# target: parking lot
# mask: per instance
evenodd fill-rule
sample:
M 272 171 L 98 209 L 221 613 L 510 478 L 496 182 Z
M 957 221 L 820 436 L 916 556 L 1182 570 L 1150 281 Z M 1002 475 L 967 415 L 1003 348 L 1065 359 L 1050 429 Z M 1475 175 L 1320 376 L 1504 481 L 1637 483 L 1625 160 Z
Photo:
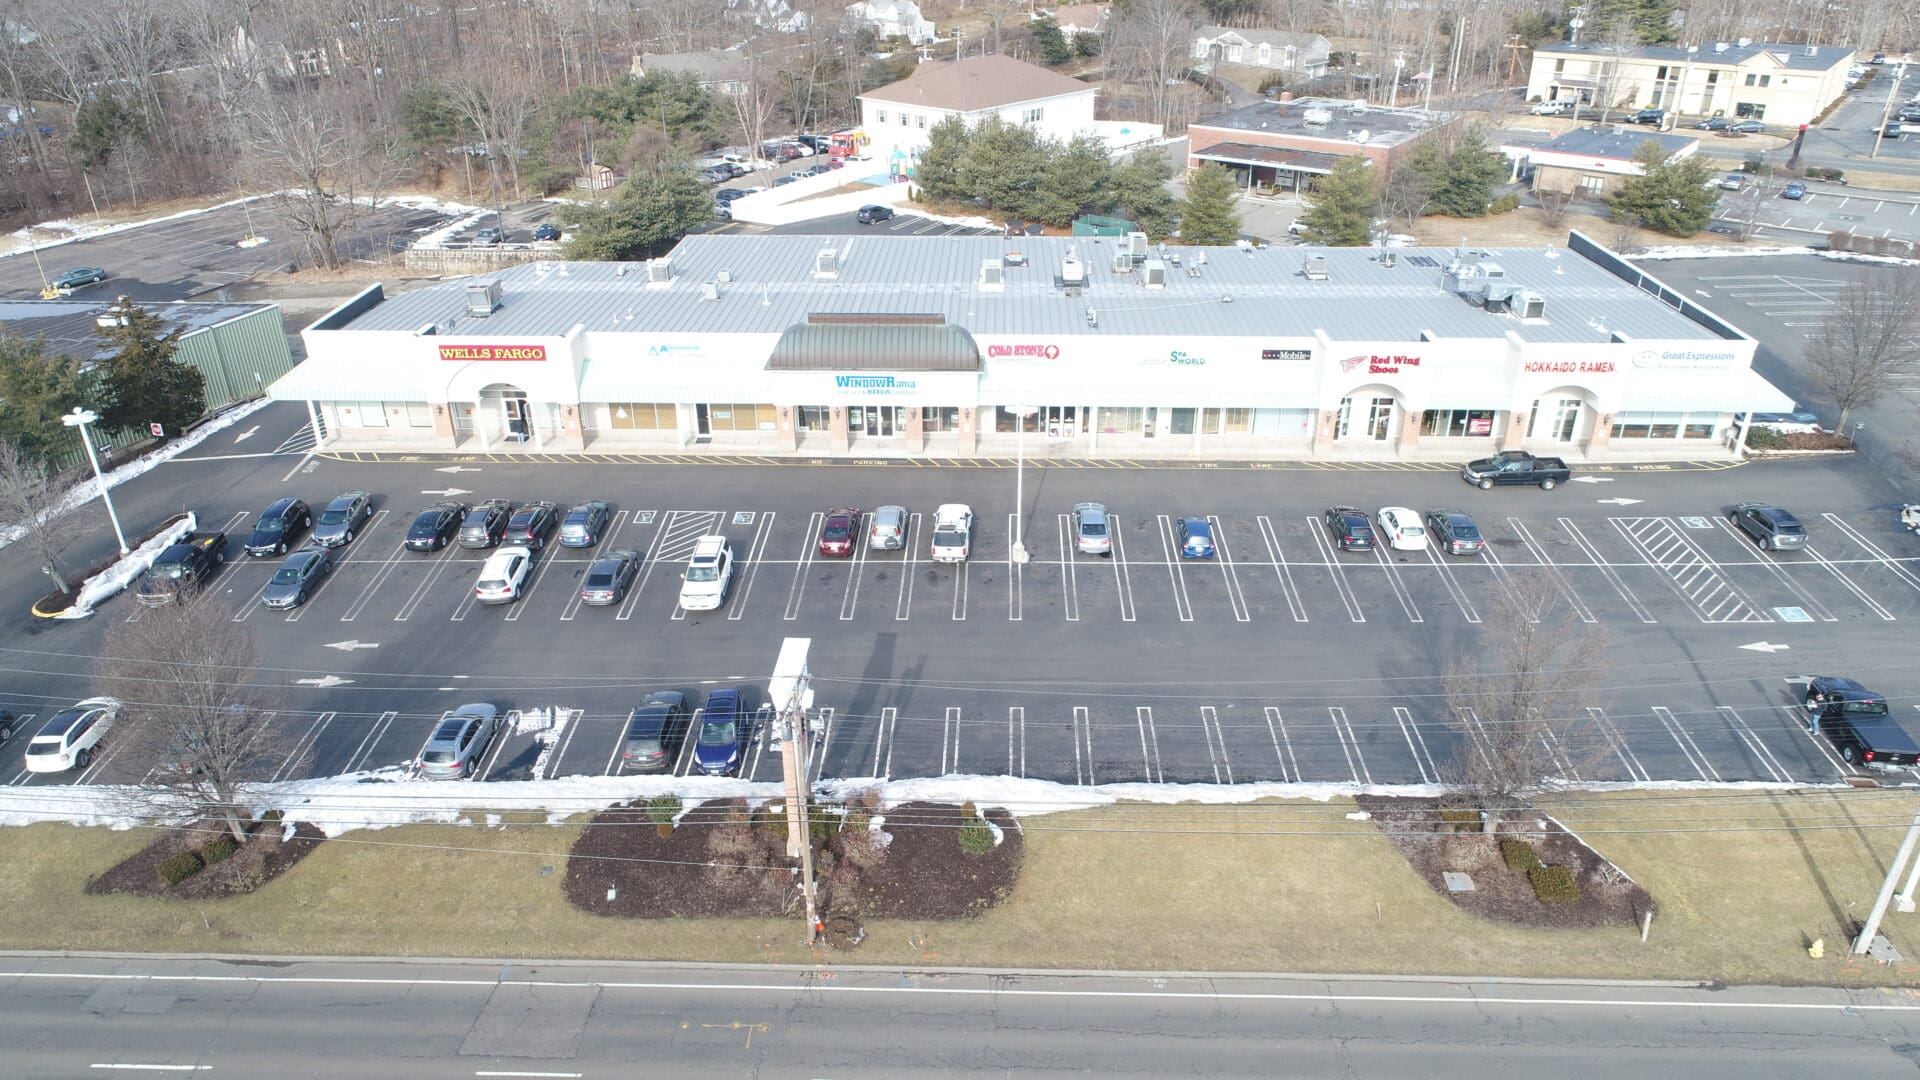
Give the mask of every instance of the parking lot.
M 469 700 L 522 714 L 483 759 L 487 781 L 616 772 L 624 715 L 648 692 L 738 686 L 757 707 L 782 638 L 812 637 L 821 777 L 1007 774 L 1075 783 L 1434 783 L 1474 744 L 1477 719 L 1449 702 L 1442 684 L 1448 666 L 1477 647 L 1505 593 L 1548 597 L 1544 619 L 1607 632 L 1615 667 L 1575 743 L 1554 748 L 1568 776 L 1584 780 L 1836 782 L 1847 770 L 1804 729 L 1788 674 L 1828 667 L 1873 683 L 1906 711 L 1911 626 L 1920 620 L 1920 540 L 1895 529 L 1893 503 L 1872 472 L 1847 459 L 1700 470 L 1598 472 L 1558 490 L 1475 490 L 1444 469 L 1216 470 L 1027 466 L 1022 526 L 1029 562 L 1013 561 L 1013 469 L 894 466 L 360 462 L 304 458 L 298 412 L 276 405 L 239 448 L 211 443 L 123 489 L 122 515 L 158 514 L 182 489 L 210 492 L 194 509 L 237 544 L 266 503 L 289 493 L 320 503 L 343 489 L 375 492 L 375 514 L 310 601 L 290 613 L 267 610 L 256 599 L 278 560 L 231 558 L 210 588 L 258 637 L 267 679 L 285 686 L 283 725 L 255 769 L 262 779 L 397 769 L 415 755 L 441 713 Z M 472 600 L 481 551 L 409 552 L 400 544 L 414 511 L 448 494 L 463 501 L 606 498 L 614 508 L 596 550 L 544 549 L 520 602 L 489 608 Z M 144 612 L 121 598 L 84 624 L 16 625 L 7 633 L 17 659 L 5 702 L 17 714 L 42 716 L 83 695 L 103 625 Z M 1334 503 L 1459 507 L 1474 516 L 1490 545 L 1479 557 L 1424 551 L 1336 552 L 1319 513 Z M 827 507 L 906 505 L 907 547 L 824 559 L 815 543 Z M 1730 525 L 1725 508 L 1746 497 L 1775 500 L 1797 511 L 1812 535 L 1805 551 L 1761 552 Z M 696 537 L 726 535 L 737 564 L 722 608 L 689 614 L 676 597 Z M 622 547 L 642 553 L 642 567 L 617 605 L 583 606 L 579 581 L 594 554 Z M 935 506 L 968 501 L 977 515 L 970 562 L 932 564 L 927 545 Z M 1112 557 L 1070 554 L 1069 508 L 1085 498 L 1106 502 L 1115 517 Z M 85 774 L 7 775 L 14 784 L 136 779 L 145 767 L 108 749 Z M 780 775 L 763 710 L 749 727 L 744 776 L 770 781 Z M 1208 519 L 1218 547 L 1213 560 L 1181 559 L 1173 530 L 1186 515 Z M 9 554 L 4 579 L 15 592 L 32 591 L 31 566 Z M 0 753 L 18 755 L 33 724 L 29 719 Z

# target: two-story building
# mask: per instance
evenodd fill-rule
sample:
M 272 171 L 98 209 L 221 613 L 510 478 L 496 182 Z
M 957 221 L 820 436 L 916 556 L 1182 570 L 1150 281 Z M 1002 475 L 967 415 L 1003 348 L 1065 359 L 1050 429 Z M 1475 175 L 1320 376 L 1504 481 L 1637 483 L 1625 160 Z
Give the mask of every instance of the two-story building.
M 1856 53 L 1852 47 L 1769 43 L 1741 39 L 1685 46 L 1621 45 L 1598 42 L 1565 42 L 1535 49 L 1527 89 L 1529 100 L 1577 102 L 1581 105 L 1617 109 L 1660 108 L 1681 117 L 1748 119 L 1788 128 L 1811 123 L 1843 95 L 1848 85 L 1848 68 Z
M 871 29 L 876 36 L 883 39 L 897 37 L 917 46 L 932 42 L 936 36 L 936 23 L 925 18 L 915 0 L 863 0 L 846 8 L 846 17 L 850 22 Z
M 861 94 L 862 130 L 870 141 L 867 153 L 904 176 L 929 142 L 929 130 L 949 116 L 961 116 L 970 128 L 996 116 L 1007 123 L 1031 126 L 1046 138 L 1064 141 L 1082 133 L 1101 133 L 1094 117 L 1097 89 L 1092 85 L 1007 56 L 982 54 L 957 61 L 924 61 L 909 78 Z
M 1306 79 L 1318 78 L 1326 74 L 1329 65 L 1330 42 L 1320 34 L 1296 33 L 1260 28 L 1247 29 L 1210 25 L 1200 28 L 1192 40 L 1191 57 L 1208 65 L 1226 63 L 1297 74 Z

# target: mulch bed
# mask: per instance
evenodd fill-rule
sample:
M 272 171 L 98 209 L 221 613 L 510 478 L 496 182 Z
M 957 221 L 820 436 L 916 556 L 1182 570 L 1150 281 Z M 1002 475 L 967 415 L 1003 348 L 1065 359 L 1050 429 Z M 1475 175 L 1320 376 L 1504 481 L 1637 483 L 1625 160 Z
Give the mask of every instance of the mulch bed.
M 117 552 L 71 579 L 74 583 L 69 589 L 52 591 L 36 601 L 32 608 L 36 612 L 50 615 L 59 613 L 73 606 L 85 582 L 104 572 L 121 559 Z M 183 513 L 172 516 L 147 535 L 129 541 L 130 548 L 135 549 L 178 524 L 187 516 Z
M 1656 906 L 1651 896 L 1601 855 L 1541 812 L 1515 812 L 1501 822 L 1499 834 L 1456 830 L 1439 819 L 1440 799 L 1430 798 L 1359 796 L 1356 800 L 1422 878 L 1442 896 L 1464 910 L 1488 920 L 1530 927 L 1571 929 L 1623 925 L 1637 927 L 1642 916 Z M 1568 903 L 1546 903 L 1537 898 L 1529 877 L 1506 866 L 1498 841 L 1519 836 L 1532 842 L 1543 864 L 1573 868 L 1579 889 L 1579 900 Z M 1447 889 L 1442 874 L 1450 870 L 1469 873 L 1475 890 L 1456 893 Z
M 284 823 L 277 821 L 253 822 L 249 839 L 224 860 L 204 868 L 170 887 L 156 870 L 160 862 L 187 849 L 197 851 L 215 837 L 228 835 L 223 823 L 203 822 L 186 828 L 166 831 L 137 853 L 89 881 L 84 890 L 93 896 L 120 893 L 188 900 L 214 899 L 252 892 L 281 875 L 317 848 L 326 836 L 312 823 L 297 822 L 292 838 L 283 841 Z
M 577 908 L 594 914 L 628 918 L 715 917 L 781 917 L 803 913 L 797 870 L 787 873 L 785 818 L 777 803 L 752 810 L 742 799 L 701 803 L 664 836 L 640 801 L 610 808 L 595 817 L 572 850 L 564 884 L 565 895 Z M 891 841 L 876 843 L 865 808 L 851 807 L 845 827 L 818 830 L 813 843 L 821 910 L 832 931 L 838 922 L 854 944 L 863 919 L 959 919 L 983 913 L 1010 896 L 1020 869 L 1022 836 L 1012 814 L 989 809 L 983 815 L 1002 830 L 1003 840 L 989 852 L 971 855 L 960 848 L 959 829 L 969 811 L 952 804 L 908 803 L 887 811 L 883 826 Z
M 1846 436 L 1829 432 L 1796 432 L 1776 434 L 1777 444 L 1764 447 L 1752 447 L 1755 451 L 1762 454 L 1771 449 L 1798 451 L 1851 451 L 1855 449 L 1853 441 Z

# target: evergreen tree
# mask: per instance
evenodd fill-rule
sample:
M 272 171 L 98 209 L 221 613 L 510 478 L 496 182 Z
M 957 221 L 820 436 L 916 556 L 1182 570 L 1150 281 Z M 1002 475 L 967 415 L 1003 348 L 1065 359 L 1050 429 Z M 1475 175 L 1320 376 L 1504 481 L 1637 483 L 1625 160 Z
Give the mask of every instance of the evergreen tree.
M 1032 25 L 1034 43 L 1041 62 L 1049 66 L 1056 66 L 1064 63 L 1073 57 L 1073 50 L 1056 20 L 1051 15 L 1035 21 Z
M 1234 243 L 1239 237 L 1241 224 L 1237 208 L 1238 185 L 1230 172 L 1216 162 L 1208 162 L 1188 178 L 1186 196 L 1181 207 L 1181 238 L 1185 243 L 1200 245 L 1224 245 Z
M 87 403 L 88 380 L 82 374 L 80 361 L 68 355 L 47 353 L 41 341 L 23 339 L 0 330 L 0 411 L 0 440 L 15 445 L 24 459 L 42 464 L 53 450 L 74 448 L 74 436 L 60 418 L 68 412 Z
M 1104 142 L 1095 136 L 1079 135 L 1066 143 L 1048 143 L 1046 168 L 1033 198 L 1024 210 L 1025 216 L 1051 226 L 1066 227 L 1081 213 L 1105 213 L 1112 205 L 1111 186 L 1114 168 Z
M 95 366 L 93 373 L 99 380 L 100 422 L 104 430 L 144 428 L 150 423 L 160 423 L 169 438 L 178 435 L 206 411 L 203 374 L 196 368 L 173 359 L 184 327 L 169 328 L 163 319 L 131 304 L 111 309 L 118 317 L 112 325 L 97 327 L 95 332 L 115 351 Z
M 598 261 L 612 261 L 651 257 L 668 249 L 689 231 L 713 218 L 713 197 L 692 171 L 675 165 L 635 173 L 606 201 L 593 204 L 556 204 L 556 213 L 567 233 L 567 258 Z
M 920 154 L 913 170 L 913 182 L 928 196 L 936 198 L 963 198 L 967 196 L 961 185 L 959 174 L 960 164 L 966 154 L 969 132 L 963 119 L 957 115 L 950 115 L 929 129 L 929 145 Z
M 1469 218 L 1485 216 L 1495 187 L 1507 179 L 1511 172 L 1504 156 L 1488 147 L 1484 133 L 1477 124 L 1465 130 L 1447 160 L 1444 172 L 1429 198 L 1429 209 L 1456 217 Z
M 1024 213 L 1032 203 L 1047 168 L 1047 154 L 1033 128 L 1023 124 L 1008 124 L 996 116 L 970 132 L 958 169 L 960 187 L 970 197 L 984 201 L 987 206 L 997 210 Z
M 1678 36 L 1672 23 L 1676 5 L 1675 0 L 1599 0 L 1591 8 L 1587 20 L 1596 35 L 1609 26 L 1644 44 L 1671 44 Z
M 1381 192 L 1381 209 L 1385 214 L 1404 216 L 1410 225 L 1414 219 L 1431 211 L 1434 193 L 1439 189 L 1446 177 L 1448 166 L 1444 150 L 1438 138 L 1430 136 L 1419 140 L 1405 158 L 1394 166 Z
M 1365 157 L 1349 156 L 1341 159 L 1328 174 L 1316 181 L 1309 194 L 1309 207 L 1300 220 L 1304 228 L 1303 238 L 1309 243 L 1330 246 L 1365 246 L 1371 242 L 1372 223 L 1379 207 L 1379 198 L 1372 169 Z
M 1608 205 L 1617 220 L 1627 221 L 1677 237 L 1691 236 L 1708 226 L 1718 199 L 1718 189 L 1706 186 L 1714 171 L 1698 155 L 1676 160 L 1669 160 L 1665 151 L 1656 141 L 1646 140 L 1634 155 L 1644 174 L 1625 179 L 1608 198 Z
M 1173 164 L 1164 149 L 1155 148 L 1136 152 L 1129 161 L 1115 167 L 1112 173 L 1110 192 L 1115 209 L 1137 223 L 1155 242 L 1164 239 L 1175 229 L 1179 217 L 1178 204 L 1167 187 L 1173 175 Z

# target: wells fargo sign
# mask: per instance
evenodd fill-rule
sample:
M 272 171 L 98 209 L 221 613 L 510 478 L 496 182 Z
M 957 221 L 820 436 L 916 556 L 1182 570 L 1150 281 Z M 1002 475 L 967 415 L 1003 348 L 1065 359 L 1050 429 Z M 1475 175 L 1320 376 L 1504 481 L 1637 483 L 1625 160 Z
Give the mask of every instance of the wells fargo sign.
M 439 358 L 444 361 L 544 361 L 546 357 L 545 345 L 439 345 Z

